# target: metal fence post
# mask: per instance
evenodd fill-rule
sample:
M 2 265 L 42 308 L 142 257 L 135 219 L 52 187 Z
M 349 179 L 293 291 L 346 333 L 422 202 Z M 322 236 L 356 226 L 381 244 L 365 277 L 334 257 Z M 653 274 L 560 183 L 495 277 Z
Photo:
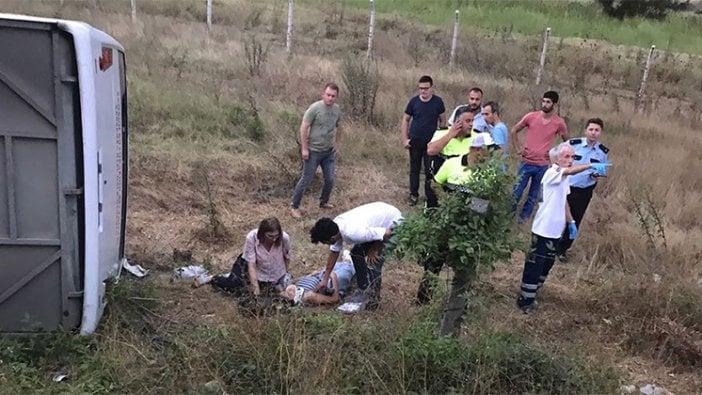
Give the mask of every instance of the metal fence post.
M 536 82 L 537 87 L 541 83 L 545 65 L 546 55 L 548 47 L 549 39 L 550 39 L 551 31 L 550 27 L 547 27 L 545 32 L 543 46 L 540 59 L 540 65 L 537 73 Z
M 459 11 L 458 8 L 455 12 L 455 17 L 452 41 L 450 54 L 449 65 L 452 66 L 455 64 L 455 58 L 456 52 L 457 42 L 459 31 Z

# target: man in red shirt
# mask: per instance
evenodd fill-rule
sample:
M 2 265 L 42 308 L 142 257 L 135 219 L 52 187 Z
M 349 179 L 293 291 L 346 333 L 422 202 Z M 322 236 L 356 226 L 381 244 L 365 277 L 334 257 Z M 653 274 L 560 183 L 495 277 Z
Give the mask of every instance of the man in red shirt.
M 559 99 L 558 93 L 554 91 L 548 91 L 543 94 L 541 110 L 527 113 L 511 130 L 510 137 L 512 147 L 511 152 L 522 155 L 517 175 L 518 181 L 514 188 L 515 208 L 528 184 L 530 184 L 527 198 L 519 215 L 519 222 L 525 222 L 531 216 L 539 194 L 542 177 L 550 165 L 549 152 L 555 136 L 559 135 L 563 141 L 567 141 L 569 137 L 565 121 L 553 111 Z M 519 145 L 518 133 L 526 127 L 527 132 L 523 147 Z

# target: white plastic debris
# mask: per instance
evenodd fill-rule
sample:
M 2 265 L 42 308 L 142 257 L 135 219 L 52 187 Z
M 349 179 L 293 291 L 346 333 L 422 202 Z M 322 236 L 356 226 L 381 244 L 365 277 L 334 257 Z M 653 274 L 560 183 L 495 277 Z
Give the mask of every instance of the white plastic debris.
M 338 307 L 337 310 L 343 313 L 349 314 L 353 314 L 358 313 L 361 309 L 363 305 L 363 303 L 357 302 L 346 302 Z
M 187 266 L 174 269 L 174 277 L 184 279 L 190 279 L 195 278 L 208 273 L 207 269 L 200 265 L 191 265 Z
M 621 385 L 620 388 L 620 392 L 623 394 L 633 394 L 635 393 L 637 389 L 635 385 Z
M 672 395 L 669 391 L 662 387 L 658 386 L 654 384 L 648 384 L 643 387 L 640 388 L 640 393 L 646 395 Z
M 131 265 L 128 261 L 129 260 L 124 260 L 123 264 L 123 268 L 127 271 L 133 275 L 137 277 L 142 278 L 149 274 L 149 270 L 144 268 L 140 265 L 136 264 L 135 265 Z
M 59 372 L 54 375 L 52 379 L 53 381 L 58 383 L 63 381 L 67 379 L 68 377 L 68 375 L 64 374 Z
M 657 284 L 661 282 L 661 275 L 654 273 L 653 276 L 653 282 Z

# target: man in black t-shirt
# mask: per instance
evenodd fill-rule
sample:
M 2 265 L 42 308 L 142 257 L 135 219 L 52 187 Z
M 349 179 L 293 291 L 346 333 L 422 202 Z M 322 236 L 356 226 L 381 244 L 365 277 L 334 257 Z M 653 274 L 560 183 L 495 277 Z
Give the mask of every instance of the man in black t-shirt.
M 430 207 L 436 204 L 436 196 L 431 187 L 430 160 L 426 152 L 427 146 L 437 128 L 446 126 L 445 108 L 443 100 L 439 96 L 433 95 L 433 81 L 431 77 L 424 75 L 418 81 L 419 94 L 410 99 L 404 112 L 401 124 L 401 135 L 403 147 L 409 151 L 410 167 L 409 204 L 413 206 L 418 203 L 419 193 L 419 179 L 422 162 L 424 163 L 425 183 L 425 196 Z

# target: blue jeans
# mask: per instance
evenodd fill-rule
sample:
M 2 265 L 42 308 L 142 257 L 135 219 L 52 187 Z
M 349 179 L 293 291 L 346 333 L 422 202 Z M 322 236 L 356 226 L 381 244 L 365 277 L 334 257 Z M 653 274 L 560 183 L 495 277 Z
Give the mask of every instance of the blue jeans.
M 302 197 L 305 191 L 314 177 L 317 167 L 321 166 L 324 178 L 324 183 L 320 200 L 320 205 L 327 204 L 335 181 L 335 151 L 331 150 L 318 152 L 310 150 L 309 159 L 304 161 L 302 175 L 295 188 L 292 199 L 291 207 L 295 209 L 299 208 Z
M 541 183 L 544 173 L 548 169 L 549 165 L 540 166 L 528 164 L 520 161 L 517 177 L 518 177 L 518 181 L 514 188 L 514 197 L 515 201 L 513 210 L 515 211 L 524 191 L 529 183 L 530 182 L 527 198 L 518 217 L 521 221 L 525 221 L 531 216 L 539 195 L 541 188 Z

